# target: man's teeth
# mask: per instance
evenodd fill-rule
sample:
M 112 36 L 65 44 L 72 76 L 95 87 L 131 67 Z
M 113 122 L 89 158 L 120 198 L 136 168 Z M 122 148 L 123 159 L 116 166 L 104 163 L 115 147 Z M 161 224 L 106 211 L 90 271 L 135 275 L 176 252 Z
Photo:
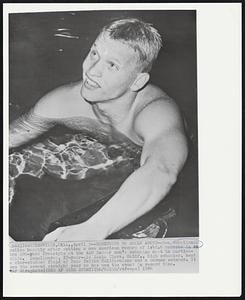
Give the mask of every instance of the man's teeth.
M 100 86 L 96 83 L 92 81 L 87 78 L 86 81 L 89 86 L 94 87 L 98 87 Z

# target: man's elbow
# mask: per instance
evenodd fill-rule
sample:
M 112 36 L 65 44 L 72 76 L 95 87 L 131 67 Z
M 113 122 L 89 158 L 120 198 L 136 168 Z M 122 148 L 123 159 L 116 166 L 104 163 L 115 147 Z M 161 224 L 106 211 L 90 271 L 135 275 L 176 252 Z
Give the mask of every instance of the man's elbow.
M 155 169 L 154 173 L 151 177 L 151 184 L 148 183 L 147 186 L 150 187 L 150 194 L 146 201 L 145 206 L 148 207 L 147 210 L 151 209 L 166 197 L 166 196 L 172 188 L 176 182 L 177 180 L 177 175 L 173 173 Z
M 174 186 L 177 181 L 179 174 L 183 168 L 186 162 L 188 155 L 188 148 L 186 147 L 180 156 L 174 162 L 170 163 L 165 163 L 163 162 L 158 164 L 157 168 L 158 170 L 158 174 L 159 180 L 155 180 L 158 182 L 158 187 L 161 191 L 162 194 L 168 193 L 173 186 Z
M 181 159 L 175 161 L 169 162 L 168 163 L 159 161 L 159 162 L 155 167 L 156 173 L 158 177 L 162 178 L 163 181 L 172 186 L 173 185 L 176 183 L 178 175 L 182 169 L 184 165 L 187 158 L 187 153 L 181 157 Z
M 161 170 L 159 173 L 160 178 L 161 176 L 162 185 L 168 186 L 170 188 L 176 183 L 178 175 L 177 172 L 170 170 Z
M 170 169 L 164 168 L 159 165 L 156 169 L 155 167 L 154 175 L 152 178 L 152 182 L 153 194 L 157 196 L 157 198 L 162 199 L 166 196 L 166 195 L 171 189 L 175 184 L 177 180 L 178 174 L 178 173 Z
M 177 173 L 173 172 L 169 172 L 167 175 L 167 179 L 166 179 L 169 186 L 171 187 L 176 183 L 177 179 Z

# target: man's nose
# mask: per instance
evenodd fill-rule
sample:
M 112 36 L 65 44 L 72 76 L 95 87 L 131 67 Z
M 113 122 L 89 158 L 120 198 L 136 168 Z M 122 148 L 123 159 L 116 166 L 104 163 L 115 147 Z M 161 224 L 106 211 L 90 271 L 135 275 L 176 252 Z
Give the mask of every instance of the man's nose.
M 101 61 L 98 59 L 97 61 L 93 62 L 90 66 L 89 71 L 88 69 L 88 74 L 95 77 L 101 77 L 102 75 L 102 70 L 103 72 L 102 68 L 103 68 Z

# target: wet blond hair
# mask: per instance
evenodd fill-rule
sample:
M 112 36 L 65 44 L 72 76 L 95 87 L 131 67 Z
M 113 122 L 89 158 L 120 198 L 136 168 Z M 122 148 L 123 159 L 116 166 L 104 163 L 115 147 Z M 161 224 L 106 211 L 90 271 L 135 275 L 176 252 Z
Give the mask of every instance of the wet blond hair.
M 138 59 L 141 66 L 142 72 L 149 72 L 151 69 L 154 61 L 155 61 L 162 46 L 162 40 L 161 36 L 155 28 L 150 24 L 140 20 L 136 18 L 127 18 L 114 21 L 103 27 L 100 34 L 104 34 L 107 33 L 111 39 L 117 40 L 127 45 L 135 51 L 138 55 Z

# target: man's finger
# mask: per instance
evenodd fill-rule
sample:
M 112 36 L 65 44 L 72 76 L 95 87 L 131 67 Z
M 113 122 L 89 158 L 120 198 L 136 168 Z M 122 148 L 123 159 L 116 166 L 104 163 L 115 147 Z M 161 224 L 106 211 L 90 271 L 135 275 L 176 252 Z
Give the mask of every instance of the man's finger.
M 53 241 L 57 239 L 57 238 L 60 234 L 62 228 L 59 228 L 50 233 L 46 235 L 42 241 Z

